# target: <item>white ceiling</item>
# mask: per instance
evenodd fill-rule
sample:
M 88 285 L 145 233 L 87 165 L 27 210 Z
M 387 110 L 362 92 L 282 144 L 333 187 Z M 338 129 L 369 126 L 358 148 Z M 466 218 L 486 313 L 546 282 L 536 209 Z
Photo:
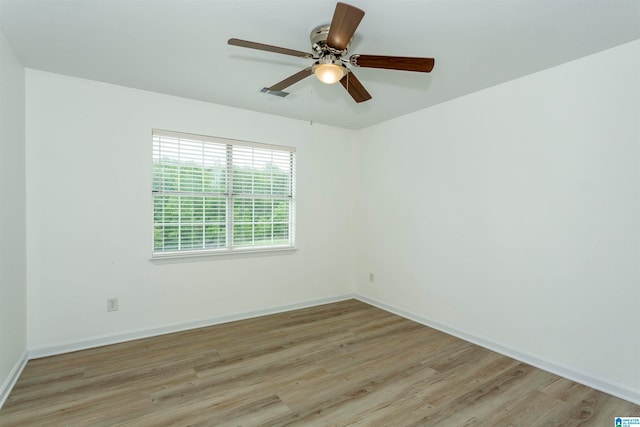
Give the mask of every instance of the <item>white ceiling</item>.
M 358 129 L 613 47 L 640 38 L 640 0 L 345 0 L 367 12 L 354 38 L 350 53 L 435 57 L 436 64 L 432 74 L 358 68 L 354 72 L 374 98 L 357 105 L 340 85 L 327 86 L 310 77 L 289 88 L 290 96 L 283 98 L 261 93 L 260 88 L 273 84 L 312 64 L 310 60 L 226 45 L 232 37 L 306 51 L 310 50 L 309 33 L 316 26 L 330 22 L 336 1 L 319 0 L 0 0 L 0 24 L 7 39 L 27 67 L 199 100 L 347 128 Z

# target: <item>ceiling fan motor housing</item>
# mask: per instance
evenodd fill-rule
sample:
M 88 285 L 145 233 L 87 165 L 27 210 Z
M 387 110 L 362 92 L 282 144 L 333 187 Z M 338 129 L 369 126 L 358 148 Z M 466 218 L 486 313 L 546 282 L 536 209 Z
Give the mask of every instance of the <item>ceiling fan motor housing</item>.
M 338 59 L 342 56 L 346 55 L 351 45 L 351 39 L 344 50 L 340 50 L 330 47 L 326 43 L 330 27 L 329 25 L 324 25 L 316 28 L 312 31 L 310 35 L 310 39 L 312 46 L 312 50 L 322 57 L 329 53 L 333 55 Z

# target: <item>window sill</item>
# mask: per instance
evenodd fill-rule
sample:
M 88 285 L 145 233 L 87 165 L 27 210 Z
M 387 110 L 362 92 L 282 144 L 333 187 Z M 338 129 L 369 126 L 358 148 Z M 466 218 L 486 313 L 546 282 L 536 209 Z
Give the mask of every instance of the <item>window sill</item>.
M 280 248 L 268 248 L 252 249 L 229 251 L 199 251 L 175 253 L 152 255 L 149 261 L 156 264 L 176 263 L 187 262 L 193 262 L 209 260 L 245 258 L 281 255 L 289 255 L 299 250 L 295 247 L 282 247 Z

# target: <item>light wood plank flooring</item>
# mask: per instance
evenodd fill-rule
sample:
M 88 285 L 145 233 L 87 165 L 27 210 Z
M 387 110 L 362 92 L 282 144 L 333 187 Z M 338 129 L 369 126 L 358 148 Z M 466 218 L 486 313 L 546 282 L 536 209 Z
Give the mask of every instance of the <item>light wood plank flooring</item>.
M 327 426 L 363 425 L 375 426 L 613 426 L 614 416 L 640 416 L 640 407 L 354 300 L 294 311 L 29 361 L 0 414 L 0 426 L 107 426 L 122 425 L 143 426 L 186 425 L 245 426 L 270 425 Z

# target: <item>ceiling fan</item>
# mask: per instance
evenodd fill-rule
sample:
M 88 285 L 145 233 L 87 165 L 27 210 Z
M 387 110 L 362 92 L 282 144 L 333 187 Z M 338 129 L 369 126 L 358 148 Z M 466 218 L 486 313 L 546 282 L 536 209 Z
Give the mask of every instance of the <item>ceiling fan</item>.
M 319 26 L 312 31 L 310 37 L 312 48 L 312 53 L 295 50 L 259 43 L 232 38 L 227 41 L 229 45 L 255 49 L 304 58 L 314 59 L 314 64 L 267 88 L 263 88 L 262 92 L 268 93 L 284 97 L 289 94 L 285 89 L 294 84 L 313 74 L 322 82 L 328 84 L 333 84 L 339 81 L 357 103 L 369 100 L 371 96 L 346 64 L 357 67 L 412 71 L 428 73 L 434 68 L 434 58 L 425 58 L 354 54 L 347 58 L 352 38 L 365 13 L 361 9 L 344 3 L 338 2 L 330 25 Z

